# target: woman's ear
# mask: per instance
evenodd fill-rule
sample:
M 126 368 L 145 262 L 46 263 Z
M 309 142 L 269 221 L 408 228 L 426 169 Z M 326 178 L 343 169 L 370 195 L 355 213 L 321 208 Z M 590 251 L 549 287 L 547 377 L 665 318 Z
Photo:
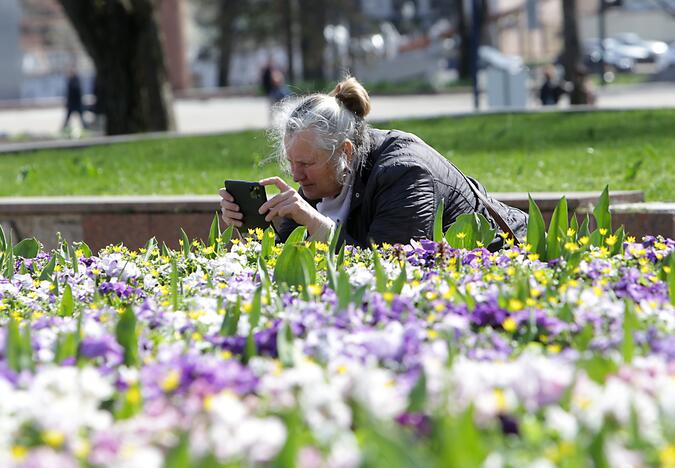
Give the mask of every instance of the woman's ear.
M 348 139 L 347 139 L 343 142 L 342 147 L 342 152 L 347 156 L 347 160 L 351 163 L 353 155 L 353 149 L 354 147 L 352 141 Z

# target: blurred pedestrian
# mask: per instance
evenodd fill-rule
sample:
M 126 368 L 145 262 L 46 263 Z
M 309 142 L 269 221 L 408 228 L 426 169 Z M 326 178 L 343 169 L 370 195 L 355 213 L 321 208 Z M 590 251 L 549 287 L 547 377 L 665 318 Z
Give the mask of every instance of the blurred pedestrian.
M 81 82 L 79 77 L 75 68 L 71 68 L 68 75 L 66 90 L 66 116 L 63 125 L 64 131 L 68 128 L 71 115 L 75 113 L 79 114 L 80 120 L 83 128 L 89 128 L 83 114 L 82 91 Z
M 544 71 L 544 81 L 540 89 L 539 95 L 542 106 L 546 106 L 557 105 L 561 96 L 565 93 L 565 89 L 556 78 L 555 68 L 548 66 Z
M 270 104 L 269 111 L 269 119 L 271 124 L 273 118 L 273 111 L 274 105 L 290 95 L 290 91 L 286 85 L 285 78 L 283 71 L 276 66 L 272 57 L 269 57 L 267 62 L 261 72 L 261 87 L 268 99 Z

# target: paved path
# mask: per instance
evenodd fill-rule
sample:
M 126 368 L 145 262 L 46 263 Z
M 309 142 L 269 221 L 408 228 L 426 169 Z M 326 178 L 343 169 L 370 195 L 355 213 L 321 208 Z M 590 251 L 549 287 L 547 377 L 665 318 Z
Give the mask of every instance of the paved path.
M 178 133 L 204 133 L 264 128 L 269 124 L 269 109 L 266 99 L 258 97 L 233 97 L 202 100 L 178 100 L 175 105 Z M 472 95 L 467 93 L 457 94 L 395 96 L 373 96 L 373 110 L 369 118 L 375 120 L 442 115 L 473 112 Z M 659 83 L 631 86 L 617 86 L 598 91 L 598 108 L 669 107 L 675 108 L 675 83 Z M 57 136 L 64 117 L 64 110 L 58 107 L 48 107 L 17 110 L 0 110 L 0 136 L 15 136 L 23 134 L 51 137 Z M 486 110 L 486 104 L 482 103 L 481 108 Z

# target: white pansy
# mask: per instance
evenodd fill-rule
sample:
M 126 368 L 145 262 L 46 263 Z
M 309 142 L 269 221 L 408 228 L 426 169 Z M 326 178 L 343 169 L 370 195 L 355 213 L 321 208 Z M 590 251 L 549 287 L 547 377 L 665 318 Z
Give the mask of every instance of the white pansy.
M 547 407 L 545 414 L 547 427 L 548 426 L 554 430 L 565 440 L 572 440 L 576 438 L 578 431 L 578 424 L 576 419 L 569 413 L 557 406 L 554 405 Z

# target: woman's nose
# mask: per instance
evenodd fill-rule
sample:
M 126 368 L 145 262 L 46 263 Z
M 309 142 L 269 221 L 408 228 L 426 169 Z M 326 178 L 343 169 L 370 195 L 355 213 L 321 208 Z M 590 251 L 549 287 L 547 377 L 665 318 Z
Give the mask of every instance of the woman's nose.
M 304 172 L 298 168 L 293 168 L 292 170 L 292 174 L 294 182 L 299 182 L 303 180 L 305 176 Z

